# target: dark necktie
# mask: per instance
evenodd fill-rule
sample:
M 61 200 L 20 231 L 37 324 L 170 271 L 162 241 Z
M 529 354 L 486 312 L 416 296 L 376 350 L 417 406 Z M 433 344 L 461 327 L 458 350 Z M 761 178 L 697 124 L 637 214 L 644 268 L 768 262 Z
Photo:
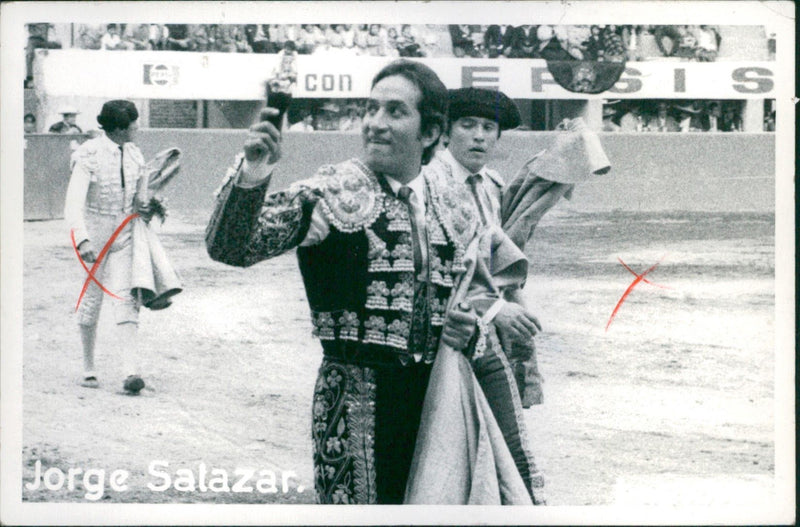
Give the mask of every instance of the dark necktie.
M 480 191 L 478 187 L 481 183 L 482 176 L 479 173 L 468 176 L 467 181 L 476 202 L 476 207 L 478 208 L 482 221 L 483 225 L 488 225 L 488 211 L 485 210 L 486 205 L 480 196 Z
M 124 159 L 124 150 L 122 144 L 118 147 L 120 151 L 120 174 L 121 186 L 124 192 L 125 186 L 125 182 L 123 165 Z
M 422 269 L 422 257 L 419 234 L 419 227 L 417 223 L 417 219 L 413 208 L 410 201 L 413 190 L 407 186 L 402 186 L 397 193 L 397 197 L 406 204 L 410 220 L 411 228 L 411 233 L 415 274 L 419 274 Z

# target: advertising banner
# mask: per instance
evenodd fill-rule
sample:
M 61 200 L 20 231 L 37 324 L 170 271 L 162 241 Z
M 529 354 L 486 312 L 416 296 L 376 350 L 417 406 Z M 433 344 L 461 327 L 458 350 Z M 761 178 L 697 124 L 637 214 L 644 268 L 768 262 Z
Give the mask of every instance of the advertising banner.
M 255 100 L 263 97 L 265 81 L 272 76 L 278 64 L 278 56 L 273 54 L 240 54 L 155 51 L 115 52 L 84 50 L 48 50 L 38 53 L 36 64 L 37 85 L 45 94 L 53 96 L 78 93 L 88 96 L 168 99 Z M 498 88 L 513 98 L 523 99 L 673 98 L 677 99 L 704 98 L 735 99 L 775 97 L 774 62 L 683 62 L 666 60 L 628 63 L 620 78 L 610 90 L 596 95 L 570 92 L 557 84 L 548 70 L 546 61 L 539 59 L 505 59 L 432 58 L 420 60 L 434 69 L 448 87 L 475 87 Z M 368 96 L 371 79 L 391 58 L 327 54 L 297 56 L 297 81 L 294 93 L 296 98 L 364 98 Z

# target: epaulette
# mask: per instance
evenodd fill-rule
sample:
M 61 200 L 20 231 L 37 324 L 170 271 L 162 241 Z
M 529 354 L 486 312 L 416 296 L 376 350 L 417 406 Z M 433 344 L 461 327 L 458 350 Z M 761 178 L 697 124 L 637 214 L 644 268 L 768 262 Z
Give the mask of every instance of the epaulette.
M 313 178 L 297 183 L 322 192 L 320 203 L 323 214 L 329 222 L 341 232 L 349 233 L 358 231 L 373 224 L 383 211 L 384 201 L 384 194 L 375 175 L 356 158 L 336 165 L 323 165 Z

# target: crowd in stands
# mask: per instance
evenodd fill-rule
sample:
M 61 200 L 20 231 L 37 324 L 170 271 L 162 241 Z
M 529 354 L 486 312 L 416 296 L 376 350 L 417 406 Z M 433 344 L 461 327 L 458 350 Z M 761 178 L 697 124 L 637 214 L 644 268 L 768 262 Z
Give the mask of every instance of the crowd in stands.
M 719 29 L 706 25 L 517 25 L 357 24 L 131 24 L 112 23 L 101 25 L 77 24 L 74 46 L 85 49 L 124 50 L 158 50 L 212 52 L 275 53 L 284 49 L 286 41 L 292 41 L 300 55 L 330 52 L 372 56 L 403 57 L 543 58 L 550 60 L 634 61 L 670 57 L 693 61 L 712 61 L 716 59 L 721 41 Z M 47 39 L 46 24 L 30 24 L 29 48 L 62 46 Z M 657 46 L 641 46 L 644 39 L 654 41 Z
M 610 101 L 603 105 L 603 131 L 611 132 L 743 132 L 743 123 L 741 115 L 741 104 L 737 101 L 652 101 Z M 765 120 L 765 131 L 774 131 L 774 117 L 773 120 L 773 129 L 769 130 Z
M 156 50 L 212 52 L 276 53 L 284 49 L 286 42 L 292 41 L 298 53 L 302 55 L 332 51 L 357 55 L 400 57 L 429 57 L 452 56 L 445 26 L 434 25 L 330 24 L 108 24 L 104 26 L 81 25 L 78 29 L 77 47 L 85 49 L 126 50 Z

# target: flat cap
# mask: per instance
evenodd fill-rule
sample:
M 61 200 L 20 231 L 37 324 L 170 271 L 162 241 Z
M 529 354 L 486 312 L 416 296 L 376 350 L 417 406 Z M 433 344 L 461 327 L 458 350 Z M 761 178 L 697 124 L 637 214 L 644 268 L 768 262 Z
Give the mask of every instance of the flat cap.
M 462 117 L 481 117 L 497 121 L 501 130 L 508 130 L 518 127 L 521 123 L 520 113 L 514 102 L 507 96 L 499 90 L 494 90 L 471 87 L 449 90 L 449 120 L 454 121 Z

